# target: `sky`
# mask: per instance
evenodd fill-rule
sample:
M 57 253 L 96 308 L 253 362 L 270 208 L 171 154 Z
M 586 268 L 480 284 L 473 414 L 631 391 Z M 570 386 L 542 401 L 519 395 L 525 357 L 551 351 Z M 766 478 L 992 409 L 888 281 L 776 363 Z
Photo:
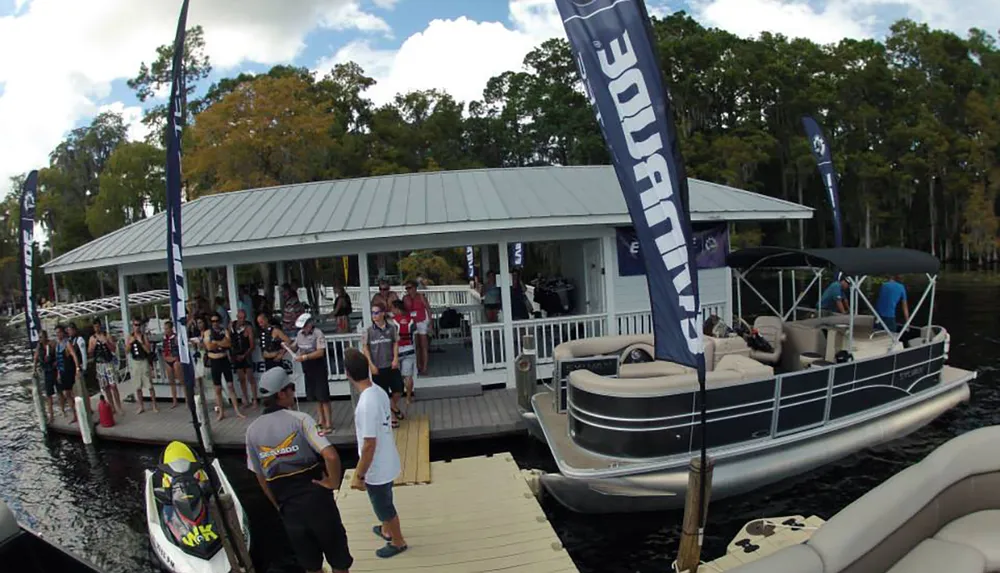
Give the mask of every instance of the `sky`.
M 415 89 L 443 88 L 461 101 L 479 100 L 487 79 L 504 71 L 521 69 L 522 58 L 545 39 L 565 36 L 553 0 L 191 0 L 188 26 L 199 24 L 205 29 L 206 49 L 215 70 L 202 89 L 217 79 L 243 72 L 262 72 L 279 63 L 305 66 L 321 74 L 338 62 L 356 60 L 377 83 L 366 95 L 377 104 L 389 102 L 395 94 Z M 130 125 L 130 138 L 143 139 L 142 108 L 125 82 L 154 57 L 156 47 L 172 41 L 181 2 L 177 0 L 0 0 L 0 196 L 8 193 L 8 177 L 47 165 L 48 153 L 74 128 L 87 124 L 94 115 L 110 108 L 123 114 Z M 1000 0 L 645 0 L 651 14 L 662 16 L 682 9 L 707 26 L 718 27 L 749 38 L 765 30 L 828 44 L 843 38 L 883 37 L 894 20 L 905 16 L 962 34 L 974 26 L 996 33 L 1000 25 Z

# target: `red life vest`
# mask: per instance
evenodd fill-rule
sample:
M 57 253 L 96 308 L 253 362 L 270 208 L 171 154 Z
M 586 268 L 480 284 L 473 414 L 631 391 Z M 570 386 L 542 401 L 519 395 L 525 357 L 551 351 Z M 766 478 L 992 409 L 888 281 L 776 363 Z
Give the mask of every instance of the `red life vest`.
M 100 400 L 98 408 L 99 420 L 100 426 L 108 428 L 115 425 L 113 410 L 110 404 L 105 400 Z
M 404 302 L 415 322 L 424 322 L 428 317 L 428 310 L 423 297 L 419 295 L 406 295 L 404 298 Z
M 400 313 L 395 316 L 395 320 L 399 326 L 399 345 L 401 348 L 407 346 L 413 346 L 413 341 L 414 319 L 410 316 L 404 313 Z

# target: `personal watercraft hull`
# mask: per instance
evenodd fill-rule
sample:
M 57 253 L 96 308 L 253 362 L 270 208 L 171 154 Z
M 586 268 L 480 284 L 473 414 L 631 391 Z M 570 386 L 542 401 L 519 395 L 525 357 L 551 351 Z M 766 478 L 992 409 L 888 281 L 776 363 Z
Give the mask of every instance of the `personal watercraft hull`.
M 220 549 L 209 559 L 202 559 L 189 554 L 173 543 L 164 531 L 158 505 L 153 493 L 153 471 L 145 470 L 145 496 L 146 514 L 150 540 L 153 550 L 163 567 L 172 573 L 230 573 L 231 569 L 225 551 Z M 233 498 L 237 516 L 248 546 L 250 542 L 249 524 L 240 501 L 218 461 L 213 459 L 211 465 L 220 485 L 219 493 L 229 493 Z

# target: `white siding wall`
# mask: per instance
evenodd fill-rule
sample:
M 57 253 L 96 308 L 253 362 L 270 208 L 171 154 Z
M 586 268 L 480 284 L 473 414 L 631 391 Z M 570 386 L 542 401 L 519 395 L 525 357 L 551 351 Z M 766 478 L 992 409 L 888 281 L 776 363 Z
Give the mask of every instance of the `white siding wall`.
M 650 310 L 650 305 L 646 280 L 646 276 L 632 276 L 622 277 L 617 274 L 617 262 L 614 267 L 615 273 L 615 286 L 616 312 L 620 313 L 633 311 Z M 728 276 L 728 268 L 701 269 L 698 276 L 699 284 L 699 294 L 702 302 L 721 302 L 726 300 L 727 296 Z

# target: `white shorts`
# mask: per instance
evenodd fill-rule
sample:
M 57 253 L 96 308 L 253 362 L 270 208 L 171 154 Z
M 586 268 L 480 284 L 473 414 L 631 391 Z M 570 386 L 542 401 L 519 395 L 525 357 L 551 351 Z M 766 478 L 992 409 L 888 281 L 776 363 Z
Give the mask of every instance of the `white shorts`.
M 416 330 L 417 334 L 423 335 L 427 335 L 430 322 L 430 319 L 424 319 L 426 320 L 416 323 Z
M 414 353 L 403 356 L 402 354 L 399 358 L 400 372 L 403 378 L 415 378 L 417 373 L 416 364 L 416 354 Z

